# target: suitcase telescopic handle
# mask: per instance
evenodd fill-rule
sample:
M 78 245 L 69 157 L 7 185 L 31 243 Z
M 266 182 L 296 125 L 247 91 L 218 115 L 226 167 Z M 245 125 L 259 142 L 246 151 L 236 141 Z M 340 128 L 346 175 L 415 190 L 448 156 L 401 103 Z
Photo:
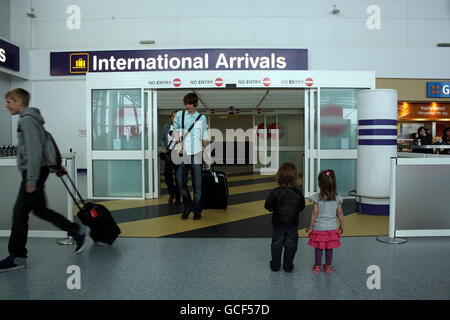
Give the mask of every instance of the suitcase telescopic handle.
M 80 210 L 82 209 L 79 204 L 69 187 L 63 178 L 65 176 L 60 176 L 61 181 L 62 181 L 66 188 L 72 198 L 74 202 Z M 81 195 L 70 176 L 68 174 L 64 175 L 68 177 L 68 179 L 76 192 L 81 201 L 84 207 L 86 204 Z
M 210 166 L 209 171 L 212 172 L 214 172 L 213 165 L 213 164 L 208 165 Z M 201 162 L 203 163 L 203 167 L 205 170 L 209 170 L 207 169 L 207 164 L 205 162 Z

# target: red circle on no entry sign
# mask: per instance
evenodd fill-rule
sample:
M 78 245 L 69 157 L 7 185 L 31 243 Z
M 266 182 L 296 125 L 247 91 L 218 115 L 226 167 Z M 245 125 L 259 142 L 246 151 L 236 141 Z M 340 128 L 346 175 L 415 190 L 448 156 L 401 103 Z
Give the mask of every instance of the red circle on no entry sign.
M 308 86 L 312 86 L 313 84 L 313 79 L 311 78 L 306 78 L 305 80 L 305 84 Z
M 177 78 L 176 77 L 173 81 L 173 85 L 176 87 L 179 87 L 181 84 L 181 79 Z
M 221 78 L 216 78 L 215 81 L 215 85 L 219 87 L 223 85 L 223 79 Z
M 263 82 L 264 86 L 270 86 L 271 82 L 270 78 L 267 77 L 263 79 Z

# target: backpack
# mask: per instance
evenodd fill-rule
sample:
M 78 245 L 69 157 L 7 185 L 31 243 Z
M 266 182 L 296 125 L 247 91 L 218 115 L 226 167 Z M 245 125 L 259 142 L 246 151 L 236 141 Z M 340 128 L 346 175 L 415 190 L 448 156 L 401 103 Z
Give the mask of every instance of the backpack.
M 58 147 L 53 137 L 50 132 L 46 131 L 44 127 L 40 121 L 31 115 L 28 114 L 24 116 L 29 116 L 37 121 L 41 126 L 45 134 L 45 139 L 43 149 L 43 157 L 45 161 L 45 165 L 48 167 L 49 171 L 53 173 L 57 173 L 63 170 L 62 163 L 62 158 Z

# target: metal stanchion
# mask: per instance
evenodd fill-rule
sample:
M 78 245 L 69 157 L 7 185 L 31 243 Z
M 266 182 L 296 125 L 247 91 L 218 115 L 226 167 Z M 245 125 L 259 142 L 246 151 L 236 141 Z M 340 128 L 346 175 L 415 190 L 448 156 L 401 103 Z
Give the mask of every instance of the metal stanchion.
M 75 156 L 71 156 L 71 159 L 66 158 L 64 160 L 66 164 L 67 174 L 73 173 L 75 165 L 74 164 Z M 73 210 L 73 200 L 71 196 L 70 198 L 69 196 L 67 206 L 68 204 L 68 220 L 72 222 L 74 221 Z M 72 237 L 68 236 L 65 238 L 56 240 L 56 243 L 60 245 L 74 245 L 75 241 Z
M 376 239 L 381 242 L 393 244 L 402 244 L 407 242 L 407 240 L 402 238 L 395 238 L 395 196 L 396 174 L 396 158 L 394 156 L 391 160 L 391 192 L 390 197 L 378 197 L 363 195 L 356 194 L 356 190 L 352 190 L 347 193 L 351 196 L 354 196 L 359 199 L 359 213 L 362 213 L 362 198 L 383 199 L 390 199 L 389 212 L 389 235 L 376 236 Z
M 397 158 L 392 157 L 391 160 L 391 186 L 390 184 L 391 192 L 390 196 L 389 217 L 389 235 L 377 236 L 377 240 L 384 243 L 395 244 L 402 244 L 408 241 L 405 239 L 395 237 L 395 213 L 396 181 L 396 172 Z

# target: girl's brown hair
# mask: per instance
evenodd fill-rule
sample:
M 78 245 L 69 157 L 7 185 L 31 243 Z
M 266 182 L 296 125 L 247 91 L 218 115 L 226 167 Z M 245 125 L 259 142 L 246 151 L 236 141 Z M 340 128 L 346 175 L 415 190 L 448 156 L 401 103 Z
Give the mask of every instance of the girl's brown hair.
M 320 172 L 318 178 L 318 182 L 320 190 L 319 200 L 323 200 L 328 201 L 332 200 L 336 200 L 337 188 L 336 180 L 335 175 L 333 170 L 329 169 Z
M 296 186 L 298 177 L 298 172 L 294 164 L 290 162 L 287 162 L 282 164 L 278 171 L 276 175 L 276 180 L 279 185 L 283 187 L 293 188 Z

